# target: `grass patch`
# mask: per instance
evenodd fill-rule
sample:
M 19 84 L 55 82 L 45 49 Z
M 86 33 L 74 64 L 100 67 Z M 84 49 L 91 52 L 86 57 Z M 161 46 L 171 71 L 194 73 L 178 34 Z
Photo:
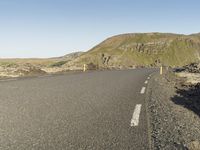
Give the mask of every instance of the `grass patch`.
M 11 62 L 0 62 L 0 66 L 2 67 L 9 68 L 14 67 L 18 67 L 18 64 Z
M 54 63 L 49 66 L 51 67 L 60 67 L 67 63 L 69 61 L 60 61 L 55 63 Z

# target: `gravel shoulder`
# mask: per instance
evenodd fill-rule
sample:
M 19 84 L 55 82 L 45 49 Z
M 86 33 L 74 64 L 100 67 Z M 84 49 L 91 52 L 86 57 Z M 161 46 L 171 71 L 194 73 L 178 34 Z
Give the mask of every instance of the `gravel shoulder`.
M 162 76 L 157 73 L 155 73 L 150 81 L 147 91 L 147 101 L 148 107 L 151 132 L 151 146 L 153 150 L 161 150 L 159 149 L 166 150 L 200 150 L 200 104 L 199 100 L 200 94 L 200 86 L 196 85 L 195 86 L 185 85 L 183 78 L 178 78 L 172 73 L 168 73 Z

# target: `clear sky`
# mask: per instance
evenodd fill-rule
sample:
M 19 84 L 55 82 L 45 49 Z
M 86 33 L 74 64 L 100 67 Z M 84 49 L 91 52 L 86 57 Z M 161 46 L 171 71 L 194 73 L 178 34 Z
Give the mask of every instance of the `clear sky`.
M 109 37 L 117 34 L 137 32 L 168 32 L 188 34 L 200 32 L 200 0 L 0 0 L 0 57 L 44 57 L 59 56 L 76 51 L 84 51 L 88 50 L 103 40 Z

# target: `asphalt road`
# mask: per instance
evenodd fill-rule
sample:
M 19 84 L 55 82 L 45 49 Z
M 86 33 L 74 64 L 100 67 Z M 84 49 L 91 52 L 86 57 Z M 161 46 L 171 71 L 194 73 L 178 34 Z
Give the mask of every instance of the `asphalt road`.
M 145 105 L 145 94 L 140 93 L 145 81 L 152 70 L 146 69 L 135 69 L 137 70 L 115 71 L 111 71 L 91 72 L 52 76 L 21 79 L 0 81 L 0 149 L 5 150 L 81 150 L 126 150 L 130 149 L 137 150 L 148 150 L 148 132 L 147 117 Z M 137 126 L 131 126 L 131 122 L 135 108 L 137 104 L 141 104 L 141 110 Z

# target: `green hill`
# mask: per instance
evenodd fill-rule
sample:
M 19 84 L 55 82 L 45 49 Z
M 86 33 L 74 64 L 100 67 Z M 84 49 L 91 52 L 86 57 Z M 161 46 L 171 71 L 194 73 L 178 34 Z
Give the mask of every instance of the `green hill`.
M 188 35 L 184 35 L 164 33 L 139 33 L 135 34 L 125 34 L 114 36 L 105 40 L 101 43 L 79 57 L 67 64 L 68 66 L 72 65 L 81 67 L 84 64 L 93 64 L 101 68 L 113 68 L 123 67 L 146 66 L 158 66 L 161 64 L 168 66 L 180 66 L 188 64 L 192 62 L 198 61 L 200 58 L 200 34 Z

